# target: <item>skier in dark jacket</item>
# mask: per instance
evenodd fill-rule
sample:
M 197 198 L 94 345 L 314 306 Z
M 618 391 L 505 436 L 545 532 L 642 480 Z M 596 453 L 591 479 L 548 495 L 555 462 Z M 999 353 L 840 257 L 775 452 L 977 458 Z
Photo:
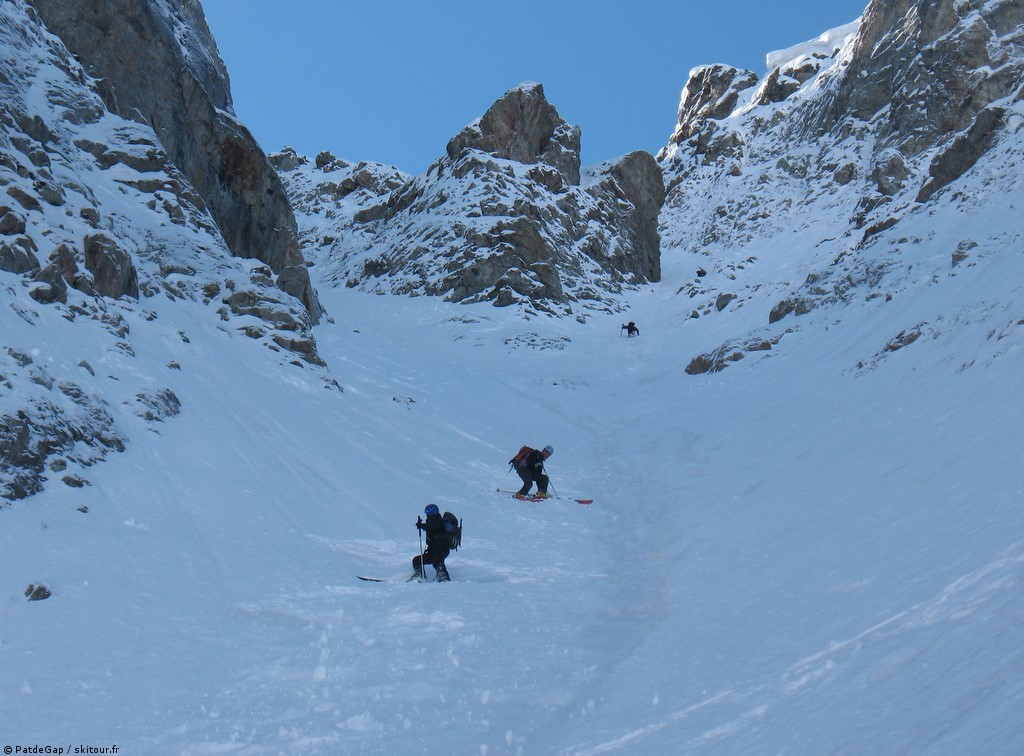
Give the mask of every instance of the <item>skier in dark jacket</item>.
M 544 461 L 553 454 L 553 447 L 549 445 L 542 450 L 531 450 L 515 469 L 517 473 L 523 481 L 523 487 L 515 494 L 515 498 L 526 498 L 534 482 L 537 484 L 538 490 L 534 496 L 546 499 L 549 479 L 544 470 Z
M 423 554 L 415 556 L 412 561 L 415 577 L 425 578 L 424 563 L 429 563 L 435 568 L 437 582 L 451 581 L 444 560 L 450 555 L 450 542 L 439 508 L 434 504 L 430 504 L 425 507 L 426 521 L 418 517 L 416 524 L 417 529 L 425 533 L 426 549 Z

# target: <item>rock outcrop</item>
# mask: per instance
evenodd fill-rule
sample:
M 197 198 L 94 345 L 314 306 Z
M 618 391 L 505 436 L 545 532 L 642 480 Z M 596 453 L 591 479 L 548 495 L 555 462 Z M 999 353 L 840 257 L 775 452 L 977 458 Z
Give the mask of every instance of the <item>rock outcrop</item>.
M 741 94 L 757 84 L 759 78 L 752 72 L 725 65 L 712 65 L 701 67 L 693 71 L 685 85 L 680 99 L 677 128 L 670 139 L 670 144 L 683 144 L 708 122 L 726 118 L 736 109 Z
M 23 399 L 16 411 L 0 412 L 0 499 L 21 499 L 39 492 L 43 486 L 48 464 L 60 459 L 63 466 L 69 461 L 88 467 L 112 452 L 124 451 L 126 439 L 117 431 L 107 402 L 101 397 L 86 390 L 75 380 L 58 378 L 43 366 L 35 364 L 31 356 L 8 347 L 0 351 L 0 387 L 11 392 L 17 384 Z
M 319 250 L 326 282 L 380 292 L 433 295 L 464 303 L 487 301 L 499 306 L 518 305 L 526 311 L 583 316 L 587 310 L 614 309 L 619 291 L 660 279 L 660 240 L 656 222 L 665 197 L 661 169 L 650 154 L 639 151 L 584 171 L 580 166 L 580 129 L 565 122 L 546 99 L 541 84 L 525 83 L 504 94 L 483 116 L 456 135 L 424 176 L 407 177 L 383 166 L 350 166 L 318 159 L 316 168 L 288 152 L 274 157 L 299 212 L 306 247 Z
M 867 7 L 849 59 L 848 74 L 838 78 L 834 96 L 823 98 L 820 125 L 828 129 L 850 117 L 866 120 L 882 115 L 878 133 L 884 142 L 913 157 L 968 127 L 983 109 L 995 101 L 1015 93 L 1020 85 L 1023 64 L 1016 52 L 1022 43 L 1022 10 L 1019 3 L 948 0 L 896 0 L 889 2 L 873 0 Z
M 553 168 L 572 186 L 580 183 L 580 129 L 565 122 L 554 107 L 547 101 L 541 84 L 526 83 L 511 90 L 491 106 L 478 121 L 468 126 L 448 143 L 447 155 L 453 162 L 464 156 L 467 150 L 476 150 L 501 158 L 525 164 L 543 163 Z

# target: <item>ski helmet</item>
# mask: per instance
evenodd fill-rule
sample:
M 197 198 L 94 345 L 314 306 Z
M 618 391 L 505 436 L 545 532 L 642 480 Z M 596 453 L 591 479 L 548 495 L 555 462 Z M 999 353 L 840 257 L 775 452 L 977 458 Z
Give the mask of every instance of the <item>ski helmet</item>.
M 543 451 L 549 456 L 553 454 L 554 452 L 553 446 L 549 445 L 548 445 L 544 447 Z
M 428 504 L 424 511 L 426 515 L 439 514 L 439 508 L 434 504 Z

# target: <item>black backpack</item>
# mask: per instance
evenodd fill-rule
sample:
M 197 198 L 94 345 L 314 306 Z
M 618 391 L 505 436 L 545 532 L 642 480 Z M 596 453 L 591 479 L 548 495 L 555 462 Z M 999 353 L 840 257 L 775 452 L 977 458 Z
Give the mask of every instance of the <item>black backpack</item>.
M 453 513 L 446 511 L 442 516 L 442 520 L 444 525 L 444 529 L 449 541 L 449 548 L 453 550 L 457 550 L 461 544 L 462 532 L 462 522 Z

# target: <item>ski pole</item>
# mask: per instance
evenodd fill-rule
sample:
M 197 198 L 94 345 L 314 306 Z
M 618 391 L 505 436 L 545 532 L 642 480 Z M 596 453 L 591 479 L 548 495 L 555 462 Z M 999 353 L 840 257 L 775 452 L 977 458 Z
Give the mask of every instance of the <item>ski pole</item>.
M 419 571 L 420 573 L 419 582 L 425 582 L 425 564 L 422 529 L 417 527 L 419 538 L 420 562 L 420 567 Z M 417 526 L 423 521 L 418 516 L 417 521 Z
M 549 478 L 548 485 L 551 489 L 553 494 L 554 494 L 555 498 L 560 498 L 557 494 L 557 493 L 550 479 Z

